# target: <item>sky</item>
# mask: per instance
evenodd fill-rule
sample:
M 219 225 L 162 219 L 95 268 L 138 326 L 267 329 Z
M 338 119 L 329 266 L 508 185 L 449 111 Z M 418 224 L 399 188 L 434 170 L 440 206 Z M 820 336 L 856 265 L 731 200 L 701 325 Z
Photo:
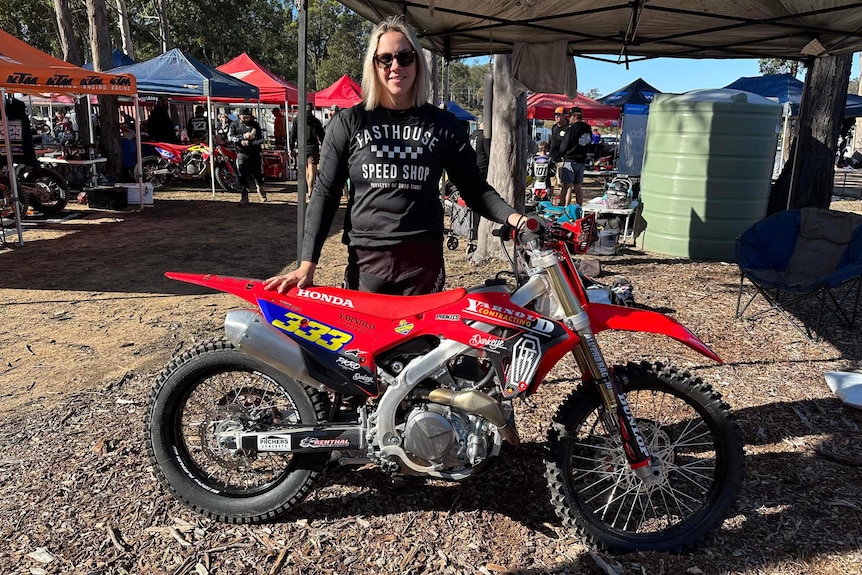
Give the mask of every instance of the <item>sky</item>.
M 713 88 L 721 88 L 744 76 L 760 76 L 758 59 L 692 59 L 660 58 L 630 63 L 628 71 L 624 65 L 599 61 L 587 58 L 574 57 L 578 75 L 578 90 L 582 93 L 586 93 L 595 88 L 602 97 L 625 86 L 640 77 L 661 92 L 680 93 L 698 89 Z M 855 53 L 850 78 L 859 78 L 859 54 Z M 487 57 L 474 59 L 476 63 L 487 63 Z M 613 56 L 603 56 L 612 60 Z

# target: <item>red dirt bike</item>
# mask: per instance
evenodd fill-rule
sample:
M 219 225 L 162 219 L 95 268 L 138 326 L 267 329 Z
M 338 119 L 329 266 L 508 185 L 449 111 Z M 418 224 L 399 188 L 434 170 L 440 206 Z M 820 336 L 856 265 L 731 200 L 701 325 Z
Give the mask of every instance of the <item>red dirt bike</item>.
M 210 147 L 204 143 L 188 144 L 158 143 L 147 142 L 143 146 L 152 148 L 157 155 L 146 155 L 141 161 L 143 181 L 152 183 L 154 191 L 162 190 L 169 185 L 174 178 L 185 180 L 201 180 L 209 177 Z M 221 144 L 216 144 L 214 150 L 215 180 L 225 192 L 240 192 L 236 163 L 236 152 Z
M 561 402 L 549 429 L 545 471 L 556 515 L 598 547 L 618 552 L 637 550 L 682 550 L 696 544 L 718 526 L 738 495 L 744 473 L 743 443 L 730 411 L 717 392 L 699 378 L 656 363 L 608 367 L 595 335 L 609 329 L 663 334 L 718 362 L 722 360 L 687 328 L 658 312 L 590 302 L 571 256 L 574 234 L 569 223 L 555 224 L 532 215 L 519 233 L 504 225 L 500 237 L 515 239 L 514 287 L 501 278 L 472 289 L 459 288 L 427 296 L 396 297 L 328 287 L 294 288 L 284 295 L 265 290 L 260 280 L 168 272 L 170 278 L 234 294 L 255 305 L 257 309 L 229 312 L 225 321 L 226 338 L 206 342 L 174 358 L 157 379 L 148 402 L 144 439 L 158 480 L 181 502 L 206 516 L 232 523 L 266 522 L 296 507 L 330 464 L 375 464 L 384 471 L 461 481 L 481 471 L 500 452 L 502 443 L 519 444 L 512 403 L 536 392 L 551 368 L 570 352 L 581 371 L 581 385 Z

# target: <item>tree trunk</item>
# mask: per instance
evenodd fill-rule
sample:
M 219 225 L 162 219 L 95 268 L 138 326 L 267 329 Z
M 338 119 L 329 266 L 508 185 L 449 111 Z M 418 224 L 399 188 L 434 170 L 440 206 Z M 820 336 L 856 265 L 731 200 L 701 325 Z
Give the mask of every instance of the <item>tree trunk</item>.
M 127 8 L 125 0 L 116 0 L 118 15 L 118 25 L 120 32 L 122 48 L 125 54 L 134 60 L 136 59 L 134 46 L 131 35 Z
M 156 0 L 156 8 L 158 13 L 160 37 L 162 52 L 166 52 L 171 49 L 169 26 L 167 10 L 167 0 Z
M 103 173 L 114 177 L 119 176 L 122 166 L 122 155 L 121 151 L 118 101 L 116 96 L 100 96 L 98 97 L 99 107 L 100 130 L 101 134 L 98 147 L 107 159 Z M 111 42 L 110 38 L 105 0 L 87 0 L 87 6 L 90 25 L 91 47 L 95 71 L 103 71 L 113 67 Z
M 797 135 L 791 154 L 791 159 L 785 165 L 770 195 L 767 210 L 769 214 L 786 209 L 793 209 L 810 206 L 828 208 L 833 191 L 835 158 L 839 133 L 844 113 L 846 96 L 852 58 L 852 54 L 816 58 L 808 68 L 799 117 L 797 121 Z
M 491 147 L 489 161 L 489 182 L 508 203 L 522 211 L 524 205 L 525 187 L 527 122 L 526 117 L 526 95 L 515 88 L 511 71 L 511 55 L 496 55 L 494 61 L 494 79 Z M 500 226 L 483 218 L 478 226 L 477 249 L 473 254 L 472 261 L 479 263 L 491 258 L 503 259 L 504 255 L 498 239 L 491 235 L 491 230 Z
M 59 38 L 62 51 L 63 59 L 72 64 L 80 66 L 84 63 L 76 40 L 74 35 L 73 26 L 68 0 L 54 0 L 54 8 L 59 30 Z

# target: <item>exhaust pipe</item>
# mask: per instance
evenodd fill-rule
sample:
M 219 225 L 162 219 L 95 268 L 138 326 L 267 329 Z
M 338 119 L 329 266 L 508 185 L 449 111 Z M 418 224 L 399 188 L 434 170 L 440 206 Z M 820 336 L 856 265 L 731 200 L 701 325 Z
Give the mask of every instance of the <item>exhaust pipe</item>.
M 458 391 L 442 388 L 436 388 L 424 394 L 427 400 L 438 404 L 451 406 L 464 411 L 482 416 L 496 426 L 505 440 L 514 446 L 519 445 L 520 440 L 512 422 L 498 401 L 483 393 L 476 390 Z
M 226 337 L 236 347 L 251 356 L 302 382 L 321 388 L 322 384 L 310 376 L 300 348 L 297 343 L 269 324 L 261 314 L 248 310 L 235 310 L 227 313 L 224 324 Z

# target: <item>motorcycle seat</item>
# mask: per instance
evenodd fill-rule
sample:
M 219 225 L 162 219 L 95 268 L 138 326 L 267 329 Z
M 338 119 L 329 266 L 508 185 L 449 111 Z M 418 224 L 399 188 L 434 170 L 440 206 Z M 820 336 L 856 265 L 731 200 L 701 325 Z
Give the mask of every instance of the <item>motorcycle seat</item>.
M 457 288 L 433 294 L 414 296 L 396 296 L 355 291 L 336 288 L 314 287 L 313 290 L 350 299 L 355 310 L 362 313 L 376 316 L 386 320 L 396 320 L 419 315 L 438 308 L 455 303 L 465 297 L 467 291 L 463 288 Z

